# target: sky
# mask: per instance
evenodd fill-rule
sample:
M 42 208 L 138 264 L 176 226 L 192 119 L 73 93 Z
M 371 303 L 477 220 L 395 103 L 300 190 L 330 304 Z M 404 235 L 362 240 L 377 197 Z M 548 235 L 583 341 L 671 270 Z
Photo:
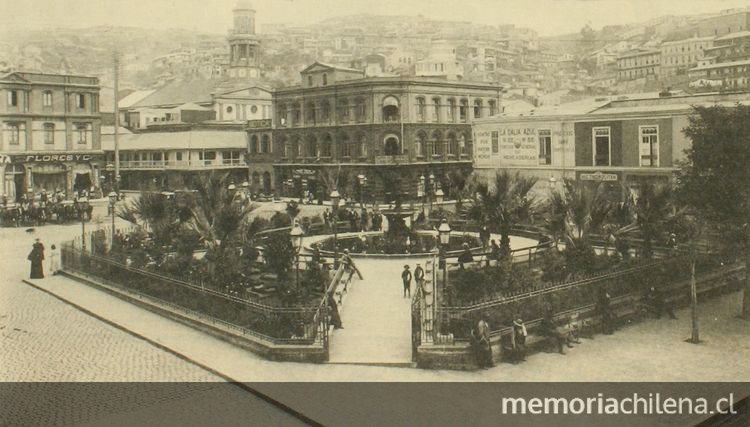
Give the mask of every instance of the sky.
M 534 29 L 542 36 L 546 36 L 577 32 L 587 23 L 597 30 L 605 25 L 637 23 L 662 15 L 682 15 L 704 13 L 717 13 L 723 9 L 750 6 L 750 0 L 253 0 L 253 4 L 257 12 L 258 29 L 265 23 L 311 24 L 330 17 L 366 13 L 382 15 L 423 15 L 431 19 L 469 21 L 486 24 L 513 24 Z M 225 33 L 231 24 L 231 9 L 237 0 L 0 0 L 0 30 L 25 28 L 36 29 L 63 27 L 86 27 L 102 25 L 127 26 L 146 28 L 184 28 L 209 33 Z

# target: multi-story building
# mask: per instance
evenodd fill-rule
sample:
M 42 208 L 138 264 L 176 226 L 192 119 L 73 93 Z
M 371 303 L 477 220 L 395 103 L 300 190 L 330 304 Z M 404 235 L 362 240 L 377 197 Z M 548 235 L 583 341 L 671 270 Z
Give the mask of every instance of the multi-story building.
M 750 30 L 750 12 L 745 11 L 741 12 L 733 12 L 729 11 L 716 16 L 704 19 L 696 23 L 695 28 L 698 37 L 722 36 L 730 33 Z
M 750 60 L 744 60 L 703 65 L 690 69 L 688 73 L 691 87 L 699 88 L 716 88 L 739 89 L 746 88 L 750 82 Z
M 650 79 L 656 78 L 659 73 L 661 51 L 657 50 L 648 49 L 646 50 L 640 50 L 622 55 L 617 58 L 617 64 L 618 80 L 625 81 L 645 78 Z
M 2 97 L 0 104 L 0 121 L 2 128 L 0 135 L 0 175 L 3 179 L 0 189 L 0 197 L 16 200 L 25 194 L 38 192 L 43 189 L 52 192 L 58 189 L 65 192 L 69 197 L 77 190 L 98 186 L 103 159 L 103 153 L 100 143 L 99 83 L 96 77 L 20 72 L 14 72 L 0 77 L 0 90 Z
M 559 185 L 561 178 L 573 178 L 585 181 L 610 183 L 613 191 L 628 188 L 635 193 L 644 182 L 669 183 L 691 142 L 682 131 L 687 126 L 695 105 L 708 106 L 713 105 L 732 106 L 750 103 L 750 92 L 738 93 L 709 93 L 697 95 L 678 95 L 663 93 L 658 96 L 620 96 L 611 100 L 604 98 L 562 105 L 549 109 L 541 108 L 528 115 L 502 115 L 476 122 L 474 132 L 476 139 L 474 154 L 475 168 L 481 176 L 487 177 L 500 170 L 516 170 L 523 175 L 539 178 L 538 187 L 542 191 L 552 185 Z
M 224 123 L 184 124 L 162 124 L 156 130 L 154 126 L 131 133 L 119 135 L 120 187 L 129 190 L 153 190 L 193 188 L 193 181 L 213 172 L 229 173 L 231 179 L 238 185 L 248 180 L 247 141 L 243 124 Z M 109 134 L 102 136 L 102 146 L 105 151 L 108 164 L 114 164 L 114 135 Z
M 660 72 L 661 76 L 670 76 L 686 74 L 687 70 L 694 67 L 703 59 L 705 54 L 713 47 L 714 41 L 714 36 L 707 37 L 695 37 L 679 40 L 662 43 L 660 49 L 661 49 Z
M 713 46 L 705 50 L 705 56 L 711 58 L 713 63 L 717 63 L 738 61 L 750 59 L 750 31 L 740 31 L 742 32 L 732 33 L 716 38 Z
M 408 77 L 367 77 L 360 71 L 316 63 L 301 72 L 302 85 L 276 90 L 273 99 L 275 114 L 272 128 L 248 129 L 250 141 L 271 137 L 275 162 L 273 166 L 277 192 L 297 196 L 306 190 L 323 197 L 330 192 L 332 183 L 325 180 L 331 174 L 339 176 L 338 191 L 352 192 L 354 177 L 361 175 L 368 177 L 369 193 L 380 199 L 388 199 L 395 191 L 416 195 L 420 177 L 433 175 L 444 185 L 449 171 L 471 171 L 472 134 L 471 125 L 475 119 L 498 114 L 502 87 L 497 85 Z

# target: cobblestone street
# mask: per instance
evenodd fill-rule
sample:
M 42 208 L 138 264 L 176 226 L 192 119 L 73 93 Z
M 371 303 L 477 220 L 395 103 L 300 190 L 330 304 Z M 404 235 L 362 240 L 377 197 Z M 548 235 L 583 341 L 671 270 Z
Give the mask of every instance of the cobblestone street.
M 1 388 L 0 425 L 69 425 L 73 424 L 110 425 L 159 425 L 165 414 L 181 414 L 182 420 L 197 424 L 247 425 L 251 421 L 266 425 L 294 425 L 298 420 L 240 388 L 224 383 L 222 378 L 126 332 L 101 321 L 46 293 L 22 283 L 20 279 L 28 276 L 28 264 L 24 259 L 34 238 L 39 236 L 49 251 L 51 244 L 67 240 L 80 231 L 80 224 L 36 226 L 34 233 L 27 233 L 24 228 L 0 228 L 0 254 L 3 274 L 0 278 L 0 382 L 31 382 Z M 196 403 L 207 399 L 216 403 L 211 411 Z M 105 382 L 127 382 L 131 384 L 109 384 Z M 102 382 L 98 386 L 83 382 Z M 52 385 L 42 382 L 69 383 Z

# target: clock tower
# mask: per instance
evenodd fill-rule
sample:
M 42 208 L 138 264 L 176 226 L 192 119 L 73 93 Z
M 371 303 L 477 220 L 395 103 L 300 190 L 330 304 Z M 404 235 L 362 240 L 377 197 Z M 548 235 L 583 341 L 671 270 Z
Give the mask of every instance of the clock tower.
M 228 40 L 230 48 L 230 58 L 229 62 L 228 75 L 230 79 L 254 79 L 260 77 L 260 42 L 255 32 L 255 11 L 252 6 L 248 1 L 240 0 L 233 9 L 234 21 L 233 28 L 229 30 Z

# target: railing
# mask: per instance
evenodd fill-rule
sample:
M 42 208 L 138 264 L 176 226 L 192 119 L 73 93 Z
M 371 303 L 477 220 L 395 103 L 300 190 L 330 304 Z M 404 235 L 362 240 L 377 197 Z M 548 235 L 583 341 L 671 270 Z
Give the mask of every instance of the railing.
M 547 282 L 509 291 L 459 306 L 438 306 L 439 318 L 443 321 L 440 329 L 442 333 L 452 332 L 456 337 L 464 337 L 468 331 L 467 319 L 478 316 L 484 318 L 493 326 L 510 325 L 515 317 L 526 319 L 540 319 L 546 308 L 553 306 L 557 313 L 576 312 L 595 306 L 597 294 L 605 288 L 614 301 L 619 298 L 643 295 L 651 285 L 657 289 L 662 289 L 676 282 L 687 280 L 689 257 L 676 257 L 655 261 L 642 265 L 625 268 L 613 272 L 594 274 L 574 281 L 551 283 Z M 714 261 L 704 257 L 697 265 L 696 270 L 700 273 L 709 271 L 716 266 Z
M 132 268 L 115 260 L 76 249 L 70 244 L 65 244 L 61 249 L 62 270 L 87 277 L 143 299 L 147 299 L 205 321 L 238 331 L 245 335 L 249 335 L 278 344 L 310 344 L 317 340 L 316 315 L 320 308 L 315 306 L 269 305 L 201 285 L 182 281 L 150 271 Z
M 192 168 L 196 169 L 218 167 L 247 167 L 246 161 L 239 159 L 216 159 L 214 160 L 184 160 L 180 161 L 172 160 L 140 160 L 120 161 L 120 167 L 123 169 L 185 169 Z

